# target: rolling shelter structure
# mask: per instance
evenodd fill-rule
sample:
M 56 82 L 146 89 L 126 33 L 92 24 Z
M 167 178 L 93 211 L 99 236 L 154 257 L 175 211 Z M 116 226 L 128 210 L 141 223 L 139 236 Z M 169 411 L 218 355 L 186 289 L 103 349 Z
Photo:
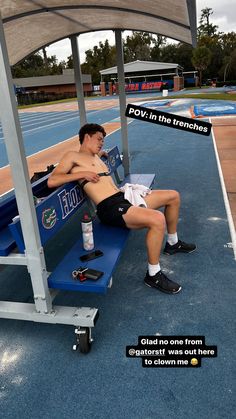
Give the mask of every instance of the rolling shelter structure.
M 154 62 L 150 61 L 143 61 L 138 60 L 124 64 L 125 79 L 130 80 L 141 79 L 146 81 L 148 78 L 156 76 L 160 77 L 168 75 L 175 75 L 182 74 L 183 68 L 179 65 L 175 63 Z M 101 77 L 101 81 L 103 81 L 103 77 L 108 76 L 115 76 L 115 80 L 116 79 L 118 71 L 116 66 L 100 70 Z M 165 72 L 168 71 L 168 73 Z
M 16 1 L 0 0 L 0 115 L 9 162 L 11 169 L 17 203 L 26 250 L 24 254 L 11 253 L 7 256 L 0 256 L 0 264 L 11 265 L 23 265 L 27 266 L 31 279 L 35 304 L 0 301 L 0 317 L 4 318 L 35 321 L 37 322 L 66 324 L 91 327 L 97 314 L 97 309 L 57 306 L 53 306 L 54 295 L 47 282 L 48 274 L 44 254 L 44 249 L 41 243 L 32 192 L 15 98 L 10 67 L 41 48 L 66 37 L 70 37 L 75 70 L 75 74 L 81 125 L 86 122 L 86 114 L 83 93 L 79 54 L 77 40 L 77 36 L 83 33 L 101 30 L 115 30 L 117 54 L 118 79 L 120 87 L 119 99 L 120 103 L 121 127 L 124 161 L 124 173 L 129 174 L 129 157 L 127 135 L 127 123 L 125 115 L 126 101 L 125 92 L 123 54 L 122 47 L 122 30 L 130 30 L 151 31 L 184 42 L 195 45 L 196 41 L 196 7 L 195 0 L 148 0 L 144 2 L 125 0 L 115 2 L 104 0 L 100 1 L 64 0 L 28 0 Z
M 145 83 L 149 81 L 163 80 L 163 76 L 166 77 L 168 76 L 173 79 L 180 74 L 182 76 L 183 71 L 183 67 L 177 64 L 172 63 L 145 61 L 136 60 L 136 61 L 131 62 L 124 64 L 124 70 L 126 83 L 128 83 L 128 88 L 130 83 L 132 87 L 136 87 L 137 91 L 138 90 L 146 87 L 142 83 L 143 82 Z M 100 71 L 101 77 L 101 84 L 105 78 L 117 83 L 118 67 L 114 66 Z M 119 91 L 119 84 L 117 84 L 116 90 Z M 131 83 L 140 83 L 136 86 Z M 105 94 L 105 89 L 100 91 Z

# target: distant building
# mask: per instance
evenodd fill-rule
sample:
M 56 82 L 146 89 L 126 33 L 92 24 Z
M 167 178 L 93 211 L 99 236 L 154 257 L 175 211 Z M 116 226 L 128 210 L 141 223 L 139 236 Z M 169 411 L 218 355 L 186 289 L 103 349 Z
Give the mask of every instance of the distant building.
M 124 64 L 125 79 L 126 85 L 126 91 L 160 90 L 163 84 L 168 84 L 169 88 L 174 88 L 174 82 L 175 78 L 183 78 L 186 84 L 190 83 L 195 86 L 196 82 L 197 72 L 195 71 L 184 72 L 182 67 L 176 63 L 145 61 L 136 60 L 135 61 Z M 101 77 L 101 82 L 106 81 L 112 81 L 113 83 L 117 83 L 117 65 L 100 71 Z
M 68 94 L 68 96 L 76 95 L 76 88 L 74 78 L 74 69 L 65 69 L 61 75 L 56 75 L 44 76 L 21 78 L 13 79 L 14 83 L 17 88 L 20 87 L 26 93 L 33 93 L 56 94 L 61 94 L 65 95 Z M 92 80 L 90 74 L 83 74 L 82 78 L 84 93 L 86 95 L 90 95 L 93 89 L 92 86 Z
M 124 64 L 125 78 L 128 79 L 137 79 L 142 78 L 142 80 L 153 76 L 175 75 L 182 74 L 183 68 L 179 65 L 175 63 L 156 62 L 150 61 L 143 61 L 138 60 Z M 104 76 L 109 75 L 109 76 L 113 75 L 117 79 L 117 68 L 116 66 L 109 68 L 100 71 L 102 81 Z M 167 70 L 169 70 L 167 74 Z

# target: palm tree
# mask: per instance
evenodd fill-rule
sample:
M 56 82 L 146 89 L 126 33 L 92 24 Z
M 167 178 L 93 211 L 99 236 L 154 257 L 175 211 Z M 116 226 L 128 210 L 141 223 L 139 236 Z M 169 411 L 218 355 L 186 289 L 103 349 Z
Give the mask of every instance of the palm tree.
M 42 49 L 44 64 L 47 69 L 48 69 L 49 65 L 47 54 L 46 49 L 46 47 L 43 47 Z
M 230 55 L 225 57 L 223 67 L 224 65 L 224 82 L 226 81 L 227 73 L 236 72 L 232 70 L 234 70 L 236 66 L 236 48 L 235 51 L 234 49 Z
M 202 46 L 195 49 L 194 48 L 192 59 L 192 63 L 195 68 L 195 69 L 199 71 L 199 86 L 201 89 L 202 81 L 202 73 L 209 65 L 211 61 L 212 54 L 210 50 L 207 47 L 203 46 Z

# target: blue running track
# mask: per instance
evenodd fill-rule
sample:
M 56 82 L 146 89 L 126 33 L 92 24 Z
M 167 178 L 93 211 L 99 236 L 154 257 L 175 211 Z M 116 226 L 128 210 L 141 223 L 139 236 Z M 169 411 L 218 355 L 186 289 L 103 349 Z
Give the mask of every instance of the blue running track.
M 35 112 L 31 113 L 27 112 L 19 114 L 20 116 L 20 120 L 23 136 L 26 156 L 28 156 L 67 139 L 77 134 L 80 128 L 79 115 L 78 111 L 67 111 L 65 112 Z M 88 122 L 93 122 L 103 124 L 119 117 L 119 112 L 117 107 L 109 110 L 97 110 L 88 112 L 87 115 Z M 0 168 L 8 164 L 7 156 L 2 129 L 0 126 Z
M 106 296 L 63 292 L 56 297 L 55 304 L 62 305 L 99 307 L 100 317 L 93 333 L 95 339 L 90 354 L 84 355 L 72 352 L 73 326 L 51 325 L 0 319 L 0 412 L 3 419 L 106 419 L 234 419 L 236 410 L 235 385 L 235 317 L 236 267 L 232 249 L 228 246 L 230 235 L 217 167 L 212 138 L 136 120 L 128 126 L 131 163 L 131 172 L 157 173 L 155 188 L 177 189 L 181 194 L 182 201 L 178 231 L 180 239 L 197 243 L 197 251 L 190 255 L 184 254 L 169 256 L 162 254 L 160 262 L 163 270 L 182 285 L 182 292 L 176 295 L 167 295 L 145 286 L 143 282 L 147 267 L 145 243 L 145 230 L 133 231 L 129 239 L 113 278 L 113 285 Z M 218 357 L 203 359 L 201 368 L 143 368 L 141 358 L 126 358 L 126 345 L 137 345 L 139 335 L 162 336 L 205 336 L 207 345 L 217 345 Z M 33 296 L 28 274 L 25 267 L 0 266 L 0 299 L 27 302 L 32 302 Z M 73 219 L 66 233 L 62 232 L 45 249 L 48 268 L 52 270 L 66 249 L 72 245 L 75 230 L 80 234 L 80 223 Z M 89 120 L 108 120 L 116 117 L 117 109 L 89 114 Z M 61 131 L 74 125 L 72 136 L 78 130 L 77 121 L 73 119 L 57 128 L 62 137 L 68 135 Z M 108 137 L 107 142 L 120 144 L 119 131 Z M 44 130 L 37 138 L 49 139 Z M 56 135 L 52 125 L 50 138 Z

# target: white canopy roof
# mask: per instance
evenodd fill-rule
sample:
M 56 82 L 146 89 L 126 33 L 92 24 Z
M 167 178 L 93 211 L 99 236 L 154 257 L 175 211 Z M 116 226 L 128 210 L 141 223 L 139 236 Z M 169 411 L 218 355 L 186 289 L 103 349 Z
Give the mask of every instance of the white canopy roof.
M 144 61 L 137 60 L 135 61 L 124 64 L 124 70 L 125 74 L 130 73 L 138 72 L 139 73 L 144 71 L 148 72 L 149 71 L 157 71 L 170 69 L 174 70 L 178 69 L 182 69 L 182 67 L 177 64 L 173 63 L 160 62 Z M 106 75 L 117 74 L 117 66 L 115 66 L 100 71 L 101 76 Z
M 11 66 L 41 48 L 59 40 L 74 35 L 93 31 L 114 29 L 147 31 L 165 36 L 191 44 L 195 44 L 196 38 L 196 7 L 195 0 L 101 0 L 97 1 L 87 0 L 0 0 L 0 10 L 3 22 L 10 62 Z

